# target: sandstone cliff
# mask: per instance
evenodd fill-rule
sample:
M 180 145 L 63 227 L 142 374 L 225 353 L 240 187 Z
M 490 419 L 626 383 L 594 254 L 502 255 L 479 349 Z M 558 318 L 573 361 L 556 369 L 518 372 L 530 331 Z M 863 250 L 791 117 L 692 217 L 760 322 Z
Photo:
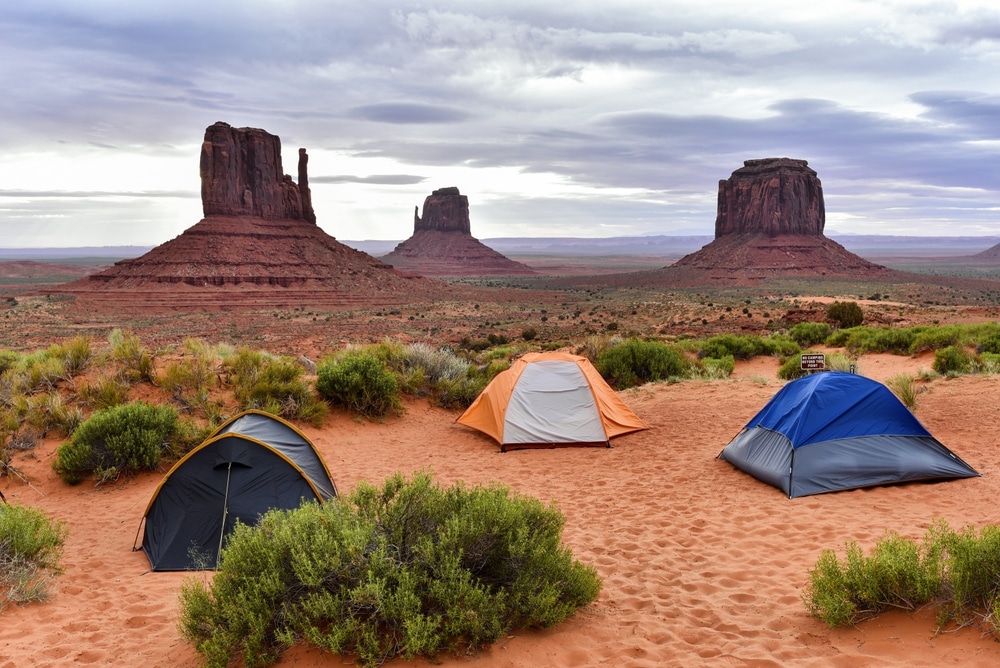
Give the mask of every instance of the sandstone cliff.
M 822 235 L 825 223 L 825 209 L 822 186 L 816 172 L 808 166 L 807 161 L 787 158 L 767 158 L 744 161 L 744 167 L 733 172 L 729 179 L 720 181 L 715 229 L 716 239 L 728 234 L 759 233 L 775 236 L 783 234 Z

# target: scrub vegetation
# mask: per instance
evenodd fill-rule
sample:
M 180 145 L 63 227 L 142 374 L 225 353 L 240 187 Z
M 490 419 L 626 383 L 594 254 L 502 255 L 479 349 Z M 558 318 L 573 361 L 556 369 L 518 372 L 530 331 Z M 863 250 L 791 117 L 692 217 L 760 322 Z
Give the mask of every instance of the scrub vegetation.
M 891 609 L 913 610 L 930 602 L 938 607 L 939 631 L 951 623 L 961 626 L 982 623 L 994 632 L 1000 631 L 1000 526 L 990 525 L 978 530 L 970 526 L 956 532 L 944 520 L 937 520 L 919 541 L 905 538 L 891 532 L 878 542 L 867 556 L 854 542 L 847 543 L 844 558 L 839 559 L 833 550 L 824 550 L 810 576 L 810 582 L 802 597 L 809 613 L 833 627 L 855 624 Z
M 48 599 L 50 582 L 63 571 L 59 564 L 67 531 L 62 523 L 50 519 L 40 511 L 29 507 L 0 502 L 0 612 L 9 603 L 21 605 Z
M 446 652 L 470 654 L 520 628 L 553 626 L 596 598 L 602 584 L 593 568 L 580 564 L 560 542 L 564 519 L 556 508 L 529 497 L 513 494 L 505 486 L 440 488 L 425 472 L 406 478 L 397 473 L 380 487 L 362 483 L 352 495 L 324 504 L 307 504 L 293 511 L 269 511 L 255 527 L 239 525 L 223 552 L 219 569 L 209 583 L 190 577 L 181 593 L 181 631 L 213 667 L 221 668 L 240 660 L 250 668 L 276 663 L 283 650 L 301 640 L 333 653 L 355 655 L 362 666 L 376 666 L 392 658 L 434 657 Z

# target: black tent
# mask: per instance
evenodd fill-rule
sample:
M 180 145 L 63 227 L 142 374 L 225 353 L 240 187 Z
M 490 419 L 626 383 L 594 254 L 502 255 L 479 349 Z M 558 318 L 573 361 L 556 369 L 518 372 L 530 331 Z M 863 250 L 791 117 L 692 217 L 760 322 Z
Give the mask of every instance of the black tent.
M 879 382 L 857 375 L 838 372 L 823 372 L 800 378 L 785 385 L 722 451 L 719 457 L 758 479 L 774 486 L 793 497 L 909 481 L 954 479 L 978 476 L 977 472 L 932 436 L 892 392 Z
M 154 571 L 211 569 L 217 566 L 220 551 L 237 520 L 253 526 L 267 510 L 296 508 L 305 500 L 325 501 L 336 496 L 336 489 L 326 465 L 309 440 L 295 427 L 278 417 L 258 411 L 249 411 L 235 416 L 215 430 L 210 437 L 175 464 L 154 492 L 143 516 L 145 523 L 141 547 L 146 554 Z

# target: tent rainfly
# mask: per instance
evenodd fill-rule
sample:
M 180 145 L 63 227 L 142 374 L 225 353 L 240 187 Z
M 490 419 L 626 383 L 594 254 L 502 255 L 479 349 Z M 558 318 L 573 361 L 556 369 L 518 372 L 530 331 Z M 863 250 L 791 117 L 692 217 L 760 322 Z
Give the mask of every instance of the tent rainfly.
M 779 488 L 791 498 L 821 493 L 911 481 L 976 477 L 978 473 L 932 436 L 892 392 L 879 382 L 858 375 L 839 372 L 822 372 L 800 378 L 785 385 L 724 449 L 718 456 L 761 481 Z
M 253 526 L 267 510 L 296 508 L 305 500 L 326 501 L 336 496 L 336 489 L 326 465 L 310 441 L 294 426 L 278 417 L 259 411 L 247 411 L 234 417 L 216 429 L 208 439 L 188 453 L 171 468 L 154 492 L 143 516 L 145 522 L 141 548 L 146 554 L 153 571 L 216 569 L 225 538 L 232 532 L 236 521 Z
M 570 446 L 610 446 L 610 438 L 648 428 L 622 401 L 585 357 L 558 352 L 526 353 L 493 379 L 457 421 L 487 434 L 499 442 L 503 451 L 511 449 Z

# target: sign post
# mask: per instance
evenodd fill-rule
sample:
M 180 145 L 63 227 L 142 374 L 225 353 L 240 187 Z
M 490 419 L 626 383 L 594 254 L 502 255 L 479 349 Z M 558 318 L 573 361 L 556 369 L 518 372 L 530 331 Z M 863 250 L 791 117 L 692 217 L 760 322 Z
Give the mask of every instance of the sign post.
M 801 356 L 800 369 L 804 371 L 820 371 L 825 370 L 825 353 L 803 353 Z

